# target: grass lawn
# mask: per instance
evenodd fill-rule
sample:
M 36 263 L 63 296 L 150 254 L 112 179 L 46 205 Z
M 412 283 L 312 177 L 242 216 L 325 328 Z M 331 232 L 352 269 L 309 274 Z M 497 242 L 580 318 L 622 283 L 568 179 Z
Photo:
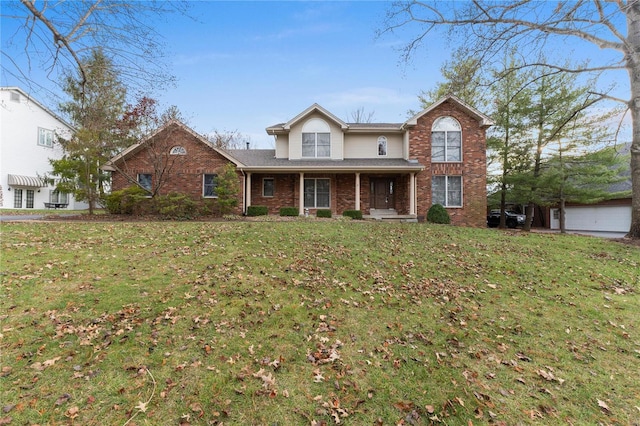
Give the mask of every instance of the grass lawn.
M 388 224 L 354 221 L 295 221 L 291 222 L 109 223 L 2 223 L 0 307 L 0 424 L 153 425 L 391 425 L 640 424 L 640 248 L 595 238 L 412 224 Z

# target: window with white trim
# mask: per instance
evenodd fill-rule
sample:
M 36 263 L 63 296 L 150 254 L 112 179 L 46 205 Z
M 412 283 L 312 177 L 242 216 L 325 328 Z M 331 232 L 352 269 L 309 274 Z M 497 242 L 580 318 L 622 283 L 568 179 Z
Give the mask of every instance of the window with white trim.
M 440 204 L 446 207 L 462 207 L 462 176 L 432 176 L 432 204 Z
M 461 125 L 454 117 L 445 116 L 436 119 L 432 127 L 432 161 L 437 162 L 458 162 L 462 161 L 462 150 Z
M 186 155 L 187 153 L 186 149 L 182 146 L 173 146 L 170 151 L 170 155 Z
M 22 208 L 23 190 L 21 189 L 14 189 L 14 208 Z
M 380 136 L 378 139 L 377 143 L 378 149 L 378 156 L 386 156 L 387 154 L 387 138 L 384 136 Z
M 54 131 L 52 130 L 42 128 L 38 128 L 38 145 L 47 147 L 51 147 L 53 146 L 54 136 Z
M 144 189 L 150 192 L 152 192 L 152 175 L 150 174 L 138 174 L 137 179 L 139 185 Z
M 273 197 L 275 191 L 274 178 L 263 178 L 262 185 L 263 189 L 262 193 L 263 197 Z
M 32 209 L 34 208 L 34 204 L 35 192 L 36 191 L 27 189 L 26 192 L 26 208 L 30 208 Z
M 51 190 L 49 194 L 49 202 L 51 203 L 55 203 L 68 204 L 68 194 L 64 192 L 60 192 L 57 190 Z
M 218 196 L 217 192 L 218 178 L 217 180 L 218 174 L 203 174 L 203 196 L 210 198 L 217 198 Z
M 331 138 L 329 125 L 323 120 L 319 118 L 313 118 L 305 123 L 302 129 L 302 157 L 307 158 L 326 158 L 330 157 L 331 149 Z
M 307 179 L 304 179 L 304 208 L 330 208 L 330 179 L 326 178 L 320 178 L 316 179 L 311 178 Z

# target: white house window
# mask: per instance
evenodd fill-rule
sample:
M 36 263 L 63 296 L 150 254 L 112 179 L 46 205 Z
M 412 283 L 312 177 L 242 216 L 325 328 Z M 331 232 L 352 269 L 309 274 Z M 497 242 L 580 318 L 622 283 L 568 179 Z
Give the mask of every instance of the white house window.
M 378 156 L 386 156 L 387 154 L 387 138 L 384 136 L 380 136 L 377 143 L 378 149 Z
M 462 207 L 462 176 L 432 176 L 432 204 L 440 204 L 446 207 Z
M 26 208 L 30 208 L 33 209 L 34 207 L 34 203 L 35 191 L 33 190 L 28 190 L 30 189 L 26 190 Z
M 436 119 L 432 127 L 432 161 L 437 162 L 459 162 L 462 160 L 461 131 L 461 126 L 459 122 L 452 117 L 445 116 Z
M 49 194 L 49 202 L 51 203 L 55 203 L 68 204 L 68 194 L 63 192 L 60 192 L 56 190 L 51 190 Z
M 264 178 L 263 181 L 263 197 L 273 197 L 275 191 L 274 178 Z
M 323 120 L 318 118 L 314 118 L 305 123 L 302 129 L 302 157 L 311 158 L 326 158 L 330 157 L 331 145 L 330 126 Z
M 20 102 L 20 94 L 12 91 L 10 94 L 10 100 L 14 102 Z
M 137 180 L 139 185 L 144 189 L 150 192 L 152 191 L 152 175 L 150 174 L 138 174 Z
M 182 146 L 173 146 L 170 151 L 170 155 L 186 155 L 187 153 L 186 149 Z
M 14 189 L 14 208 L 22 208 L 23 189 Z
M 304 208 L 330 208 L 330 179 L 304 179 Z
M 38 128 L 38 145 L 48 147 L 53 147 L 54 133 L 52 130 L 50 130 L 42 128 Z
M 203 181 L 203 197 L 217 198 L 217 174 L 204 174 Z

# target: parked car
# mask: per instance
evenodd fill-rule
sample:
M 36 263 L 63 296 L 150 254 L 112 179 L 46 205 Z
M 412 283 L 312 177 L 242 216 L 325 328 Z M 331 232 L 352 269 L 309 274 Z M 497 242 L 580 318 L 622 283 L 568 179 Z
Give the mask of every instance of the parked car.
M 515 228 L 519 226 L 523 226 L 526 220 L 526 216 L 512 211 L 505 211 L 505 216 L 506 226 L 509 228 Z M 500 223 L 500 210 L 499 209 L 495 210 L 491 210 L 487 218 L 487 223 L 488 227 L 498 227 Z

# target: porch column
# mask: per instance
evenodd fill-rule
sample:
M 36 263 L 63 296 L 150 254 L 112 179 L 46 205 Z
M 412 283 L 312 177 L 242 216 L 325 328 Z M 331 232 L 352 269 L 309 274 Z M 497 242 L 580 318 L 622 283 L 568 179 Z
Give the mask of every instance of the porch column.
M 356 173 L 355 174 L 355 210 L 360 210 L 360 173 L 358 172 Z
M 299 183 L 299 215 L 302 216 L 304 215 L 304 173 L 300 171 L 299 178 L 300 182 Z
M 409 214 L 414 215 L 416 214 L 416 184 L 415 173 L 410 173 L 409 186 Z
M 252 188 L 251 172 L 246 172 L 246 206 L 247 208 L 251 206 L 251 193 L 252 195 L 251 186 Z

